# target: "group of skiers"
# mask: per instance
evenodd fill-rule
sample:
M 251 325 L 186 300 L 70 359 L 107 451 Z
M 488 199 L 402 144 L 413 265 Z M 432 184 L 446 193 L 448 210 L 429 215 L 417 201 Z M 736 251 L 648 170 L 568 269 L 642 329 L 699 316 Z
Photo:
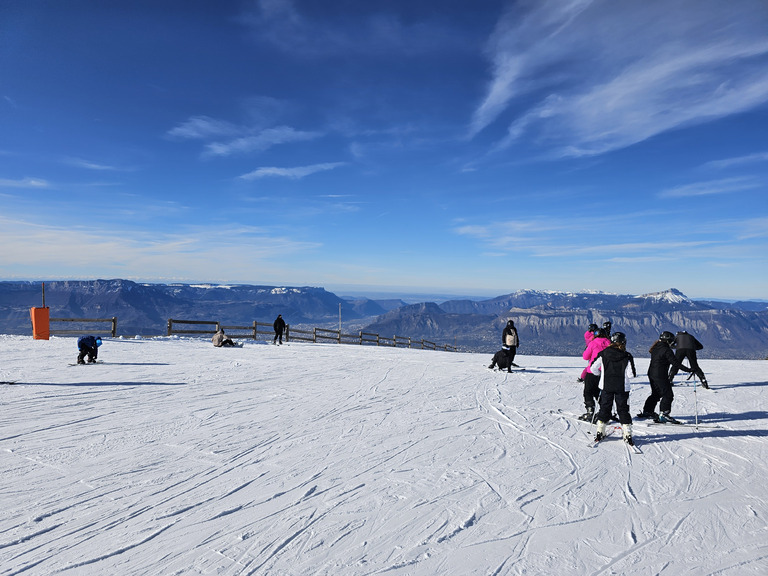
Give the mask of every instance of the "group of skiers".
M 583 358 L 588 363 L 578 380 L 584 384 L 583 395 L 586 411 L 579 419 L 597 423 L 596 442 L 604 437 L 606 424 L 611 420 L 617 420 L 621 424 L 624 440 L 630 445 L 634 444 L 632 437 L 632 419 L 629 406 L 630 378 L 637 376 L 633 355 L 626 350 L 627 340 L 623 332 L 612 332 L 612 323 L 606 320 L 600 328 L 597 324 L 590 324 L 584 335 L 585 343 Z M 705 389 L 709 388 L 706 378 L 697 361 L 696 352 L 704 347 L 693 335 L 681 330 L 676 335 L 664 330 L 650 349 L 651 359 L 647 374 L 650 382 L 651 392 L 644 404 L 642 411 L 635 418 L 652 418 L 658 422 L 680 423 L 670 415 L 673 398 L 673 379 L 678 371 L 691 372 L 697 376 Z M 517 330 L 510 318 L 502 332 L 502 349 L 495 353 L 489 368 L 510 371 L 512 367 L 519 367 L 514 361 L 519 341 Z M 691 367 L 687 367 L 681 362 L 687 359 Z M 655 411 L 658 404 L 659 414 Z
M 630 373 L 632 378 L 637 376 L 633 357 L 626 349 L 626 335 L 621 332 L 611 333 L 612 324 L 606 321 L 601 328 L 592 323 L 584 335 L 586 347 L 582 357 L 589 363 L 579 380 L 584 382 L 584 402 L 586 410 L 580 419 L 597 423 L 596 442 L 604 437 L 606 423 L 615 418 L 621 424 L 624 440 L 632 446 L 632 418 L 629 411 Z M 660 423 L 680 423 L 670 415 L 673 399 L 673 379 L 679 370 L 694 373 L 700 380 L 703 387 L 709 389 L 706 378 L 698 365 L 696 352 L 704 347 L 695 337 L 685 331 L 679 331 L 676 336 L 664 330 L 649 351 L 651 358 L 647 374 L 650 382 L 651 392 L 644 404 L 643 409 L 636 417 L 640 419 L 651 418 Z M 691 367 L 686 367 L 681 361 L 687 358 Z M 596 399 L 599 404 L 599 411 L 595 414 Z M 616 414 L 612 415 L 612 409 L 615 404 Z M 677 348 L 676 352 L 671 351 L 673 346 Z M 655 411 L 658 403 L 659 413 Z

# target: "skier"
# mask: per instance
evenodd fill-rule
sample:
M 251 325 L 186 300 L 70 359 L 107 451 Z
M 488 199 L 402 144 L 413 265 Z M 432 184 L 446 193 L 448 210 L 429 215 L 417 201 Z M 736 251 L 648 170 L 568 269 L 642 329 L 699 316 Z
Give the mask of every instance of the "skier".
M 98 355 L 98 349 L 101 345 L 102 341 L 100 337 L 95 337 L 91 335 L 78 337 L 77 344 L 79 352 L 77 359 L 77 364 L 85 364 L 85 357 L 88 356 L 88 363 L 95 363 Z
M 611 336 L 612 325 L 611 321 L 606 321 L 602 324 L 602 328 L 605 333 L 606 338 L 610 338 Z
M 585 349 L 589 344 L 595 337 L 595 333 L 598 329 L 597 324 L 591 323 L 588 327 L 587 331 L 584 334 L 585 345 Z M 577 380 L 579 382 L 583 382 L 587 372 L 589 365 L 587 365 L 583 370 L 580 376 Z
M 612 408 L 615 403 L 619 421 L 622 427 L 624 441 L 631 445 L 635 444 L 632 438 L 632 420 L 629 408 L 629 398 L 631 386 L 629 373 L 631 368 L 631 377 L 637 377 L 633 356 L 626 351 L 626 335 L 621 332 L 615 332 L 611 337 L 611 345 L 600 352 L 595 360 L 591 365 L 591 370 L 593 374 L 599 373 L 599 387 L 602 391 L 600 395 L 599 406 L 599 411 L 597 415 L 597 430 L 595 441 L 599 441 L 604 437 L 606 423 L 611 419 Z
M 520 367 L 514 363 L 517 348 L 519 345 L 519 340 L 517 331 L 514 325 L 513 320 L 509 319 L 502 333 L 502 349 L 506 351 L 508 356 L 508 367 Z
M 676 348 L 675 357 L 678 362 L 682 362 L 682 360 L 687 359 L 689 363 L 691 370 L 700 380 L 702 385 L 705 389 L 709 389 L 706 377 L 698 364 L 697 359 L 696 350 L 703 350 L 703 345 L 692 335 L 684 331 L 678 331 L 675 338 L 673 346 Z M 678 371 L 676 368 L 672 367 L 669 374 L 669 379 L 671 383 Z
M 589 344 L 583 354 L 583 359 L 588 361 L 587 371 L 584 378 L 584 389 L 583 394 L 586 411 L 579 419 L 587 421 L 593 421 L 595 408 L 595 400 L 600 396 L 599 383 L 599 378 L 591 370 L 591 365 L 600 353 L 611 344 L 610 340 L 605 336 L 603 329 L 599 329 L 594 332 L 595 337 Z
M 273 328 L 275 333 L 273 344 L 282 344 L 283 333 L 286 327 L 286 324 L 281 315 L 279 313 L 276 319 L 273 324 Z
M 643 411 L 636 416 L 640 418 L 652 418 L 656 421 L 677 423 L 677 420 L 670 416 L 671 407 L 674 395 L 669 377 L 670 365 L 688 373 L 692 371 L 677 360 L 670 346 L 676 337 L 670 332 L 664 331 L 650 349 L 651 359 L 647 374 L 651 385 L 651 393 L 644 403 Z M 656 403 L 659 403 L 660 414 L 655 413 Z
M 233 340 L 226 335 L 223 328 L 219 327 L 218 331 L 217 331 L 212 338 L 212 342 L 215 347 L 233 347 L 237 346 Z

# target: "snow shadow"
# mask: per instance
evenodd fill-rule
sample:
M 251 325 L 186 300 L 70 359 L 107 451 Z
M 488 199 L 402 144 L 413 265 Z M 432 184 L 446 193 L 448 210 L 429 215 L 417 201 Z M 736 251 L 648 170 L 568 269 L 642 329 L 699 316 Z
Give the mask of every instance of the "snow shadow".
M 684 431 L 677 433 L 668 433 L 638 436 L 639 441 L 641 439 L 643 444 L 650 444 L 666 442 L 676 442 L 682 440 L 688 440 L 694 438 L 700 438 L 704 436 L 710 438 L 764 438 L 768 437 L 768 430 L 763 429 L 753 430 L 734 430 L 702 428 L 697 431 L 693 428 L 686 427 Z
M 72 387 L 107 387 L 111 386 L 116 387 L 145 386 L 185 386 L 189 383 L 183 382 L 157 382 L 121 381 L 109 382 L 101 381 L 99 382 L 68 382 L 64 383 L 46 382 L 18 382 L 13 385 L 34 386 L 49 386 Z
M 768 386 L 768 382 L 739 382 L 741 383 L 736 383 L 724 385 L 720 385 L 712 386 L 712 388 L 716 390 L 721 389 L 733 388 L 744 387 L 757 387 Z

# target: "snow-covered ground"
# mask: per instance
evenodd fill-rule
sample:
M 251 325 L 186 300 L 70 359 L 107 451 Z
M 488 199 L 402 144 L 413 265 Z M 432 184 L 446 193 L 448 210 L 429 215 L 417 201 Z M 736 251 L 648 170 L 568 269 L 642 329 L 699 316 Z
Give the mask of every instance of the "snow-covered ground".
M 714 428 L 635 424 L 642 455 L 630 454 L 616 433 L 595 449 L 587 446 L 590 426 L 552 411 L 581 412 L 580 358 L 518 356 L 527 371 L 504 374 L 485 369 L 492 356 L 343 345 L 246 343 L 242 349 L 214 349 L 208 341 L 186 339 L 106 340 L 99 353 L 104 365 L 70 367 L 77 353 L 73 337 L 36 341 L 28 337 L 0 336 L 0 378 L 20 381 L 0 388 L 0 575 L 98 574 L 103 575 L 241 574 L 404 575 L 768 575 L 768 362 L 702 360 L 712 391 L 676 386 L 673 415 L 692 422 L 695 414 Z M 643 375 L 633 386 L 631 405 L 635 414 L 649 391 Z M 639 374 L 645 373 L 647 359 L 639 358 Z

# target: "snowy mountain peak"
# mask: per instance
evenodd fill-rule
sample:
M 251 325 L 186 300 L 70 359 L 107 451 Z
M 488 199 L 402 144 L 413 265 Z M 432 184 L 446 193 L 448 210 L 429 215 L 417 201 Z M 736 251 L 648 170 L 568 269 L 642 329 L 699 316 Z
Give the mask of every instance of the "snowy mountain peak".
M 685 294 L 675 288 L 671 288 L 663 292 L 650 293 L 637 296 L 635 298 L 651 300 L 655 302 L 664 302 L 674 304 L 694 304 Z

